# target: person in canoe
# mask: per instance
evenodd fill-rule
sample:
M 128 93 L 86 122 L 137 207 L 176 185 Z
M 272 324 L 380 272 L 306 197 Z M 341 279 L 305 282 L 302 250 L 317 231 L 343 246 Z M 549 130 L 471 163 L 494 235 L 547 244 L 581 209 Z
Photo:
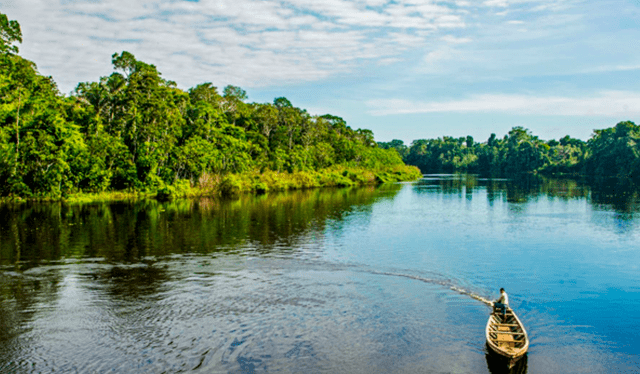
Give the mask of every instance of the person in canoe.
M 495 301 L 493 305 L 494 309 L 494 314 L 495 312 L 496 314 L 499 309 L 502 313 L 503 317 L 505 317 L 508 306 L 508 296 L 504 289 L 505 288 L 500 288 L 500 297 Z

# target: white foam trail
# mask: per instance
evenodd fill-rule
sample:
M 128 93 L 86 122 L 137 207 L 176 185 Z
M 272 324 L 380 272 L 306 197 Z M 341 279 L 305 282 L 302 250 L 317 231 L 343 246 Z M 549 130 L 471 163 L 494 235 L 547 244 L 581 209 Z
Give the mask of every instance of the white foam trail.
M 417 280 L 428 283 L 434 284 L 438 284 L 448 288 L 460 294 L 468 296 L 474 299 L 482 302 L 489 306 L 493 306 L 493 302 L 489 300 L 470 291 L 465 290 L 461 288 L 451 285 L 451 282 L 436 279 L 426 278 L 412 275 L 397 273 L 383 272 L 371 271 L 371 273 L 383 275 L 402 277 Z
M 474 299 L 482 302 L 488 305 L 489 306 L 493 306 L 493 302 L 481 296 L 477 295 L 473 293 L 459 288 L 451 285 L 450 289 L 461 294 L 466 295 Z

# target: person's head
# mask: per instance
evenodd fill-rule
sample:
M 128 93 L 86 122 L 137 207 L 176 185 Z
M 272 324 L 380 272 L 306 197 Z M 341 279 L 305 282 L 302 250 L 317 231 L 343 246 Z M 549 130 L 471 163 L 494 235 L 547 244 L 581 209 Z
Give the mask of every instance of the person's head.
M 504 293 L 505 292 L 504 288 L 500 288 L 500 293 Z

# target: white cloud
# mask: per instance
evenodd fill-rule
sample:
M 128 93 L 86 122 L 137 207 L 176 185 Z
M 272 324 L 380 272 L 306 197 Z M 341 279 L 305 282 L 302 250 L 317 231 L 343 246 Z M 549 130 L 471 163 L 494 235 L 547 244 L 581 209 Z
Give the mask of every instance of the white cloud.
M 608 116 L 613 117 L 636 116 L 640 115 L 640 92 L 618 91 L 602 91 L 597 96 L 581 97 L 515 95 L 494 94 L 476 95 L 466 99 L 458 100 L 421 102 L 401 99 L 371 100 L 366 103 L 371 109 L 370 113 L 377 116 L 399 114 L 434 113 L 442 112 L 459 113 L 479 112 L 488 113 L 504 113 L 538 115 L 585 116 Z
M 472 39 L 467 37 L 460 38 L 449 35 L 446 35 L 441 38 L 441 40 L 451 44 L 461 44 L 468 43 L 472 41 Z
M 540 12 L 532 20 L 531 9 L 555 9 L 578 0 L 488 0 L 481 2 L 458 0 L 203 0 L 196 2 L 177 0 L 108 1 L 78 0 L 23 0 L 11 2 L 8 16 L 21 22 L 25 42 L 19 47 L 23 56 L 36 62 L 44 74 L 53 76 L 65 93 L 81 81 L 93 80 L 110 73 L 110 55 L 127 49 L 143 61 L 157 65 L 165 78 L 175 80 L 183 89 L 206 80 L 221 85 L 232 83 L 248 88 L 281 84 L 307 82 L 353 72 L 368 66 L 410 61 L 423 66 L 403 66 L 405 71 L 430 74 L 467 74 L 484 78 L 486 70 L 502 74 L 505 65 L 510 72 L 537 63 L 544 48 L 523 50 L 530 42 L 558 36 L 558 29 L 577 22 L 579 16 Z M 524 21 L 494 22 L 495 7 L 513 14 Z M 531 30 L 515 33 L 512 26 L 525 21 Z M 518 53 L 511 54 L 501 44 L 518 43 Z
M 509 4 L 507 0 L 487 0 L 483 2 L 483 5 L 491 7 L 507 7 Z
M 447 60 L 451 59 L 454 54 L 454 52 L 450 49 L 440 49 L 428 53 L 424 58 L 424 62 L 428 64 L 433 64 L 440 61 Z
M 239 80 L 232 83 L 251 87 L 290 82 L 309 81 L 354 70 L 364 60 L 394 61 L 411 48 L 423 48 L 430 32 L 445 33 L 445 29 L 465 27 L 462 10 L 429 0 L 404 0 L 393 2 L 386 0 L 266 0 L 202 0 L 198 2 L 167 0 L 148 0 L 142 1 L 116 0 L 108 1 L 25 0 L 13 3 L 8 16 L 21 22 L 24 36 L 21 52 L 23 56 L 38 63 L 43 73 L 54 77 L 65 93 L 81 81 L 94 80 L 110 72 L 110 55 L 127 49 L 143 61 L 155 64 L 167 79 L 175 80 L 184 88 L 206 80 L 227 82 L 231 78 Z M 449 39 L 450 43 L 461 42 L 465 38 Z M 468 6 L 463 1 L 457 7 Z
M 401 59 L 397 58 L 385 58 L 378 61 L 378 65 L 382 66 L 386 66 L 394 64 L 402 61 Z

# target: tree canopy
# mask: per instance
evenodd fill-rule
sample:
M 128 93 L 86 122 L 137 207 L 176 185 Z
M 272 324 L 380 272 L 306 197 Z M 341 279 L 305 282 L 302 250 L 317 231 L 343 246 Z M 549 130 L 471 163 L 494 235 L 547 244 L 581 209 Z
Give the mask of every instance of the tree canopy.
M 20 25 L 0 13 L 2 53 L 0 59 L 0 196 L 60 196 L 79 191 L 135 190 L 156 189 L 182 181 L 197 185 L 216 176 L 238 173 L 274 171 L 279 172 L 313 171 L 339 165 L 374 169 L 404 164 L 396 152 L 377 148 L 371 130 L 351 129 L 342 118 L 331 115 L 311 115 L 306 110 L 296 107 L 285 97 L 276 97 L 272 103 L 247 103 L 247 93 L 238 86 L 228 85 L 220 91 L 211 83 L 203 83 L 183 92 L 174 82 L 164 79 L 154 65 L 140 61 L 130 52 L 115 53 L 112 57 L 113 73 L 96 81 L 79 83 L 73 94 L 67 97 L 61 95 L 52 79 L 39 74 L 35 65 L 16 54 L 18 50 L 12 43 L 21 41 Z
M 283 96 L 275 98 L 272 103 L 250 103 L 246 92 L 238 86 L 228 85 L 220 92 L 210 81 L 183 91 L 174 82 L 164 79 L 155 66 L 138 60 L 133 54 L 126 51 L 112 55 L 113 73 L 91 82 L 80 82 L 70 96 L 61 95 L 53 79 L 39 74 L 36 65 L 18 55 L 17 43 L 23 41 L 20 25 L 0 12 L 0 196 L 57 197 L 80 191 L 98 192 L 112 190 L 153 190 L 176 184 L 202 185 L 213 179 L 238 173 L 309 172 L 340 166 L 372 170 L 404 166 L 404 162 L 419 167 L 424 173 L 437 172 L 469 171 L 487 174 L 542 173 L 584 173 L 640 179 L 640 129 L 632 122 L 621 122 L 611 129 L 597 130 L 588 142 L 566 136 L 558 140 L 543 141 L 523 127 L 515 127 L 501 139 L 492 134 L 486 142 L 476 142 L 471 136 L 416 140 L 408 147 L 400 140 L 376 143 L 372 131 L 365 129 L 352 129 L 343 118 L 330 114 L 312 115 Z
M 0 13 L 0 53 L 18 53 L 19 50 L 17 46 L 13 45 L 14 42 L 22 43 L 22 35 L 20 26 L 18 22 L 14 20 L 9 20 L 5 14 Z
M 484 142 L 475 142 L 471 136 L 456 138 L 444 136 L 443 138 L 414 140 L 409 148 L 400 140 L 378 143 L 381 148 L 395 149 L 407 164 L 419 167 L 423 173 L 464 171 L 490 175 L 512 175 L 526 173 L 555 174 L 576 174 L 607 177 L 620 177 L 640 181 L 640 127 L 629 121 L 624 121 L 611 128 L 596 130 L 588 141 L 573 138 L 568 135 L 556 140 L 543 141 L 523 127 L 514 127 L 502 139 L 493 134 Z

